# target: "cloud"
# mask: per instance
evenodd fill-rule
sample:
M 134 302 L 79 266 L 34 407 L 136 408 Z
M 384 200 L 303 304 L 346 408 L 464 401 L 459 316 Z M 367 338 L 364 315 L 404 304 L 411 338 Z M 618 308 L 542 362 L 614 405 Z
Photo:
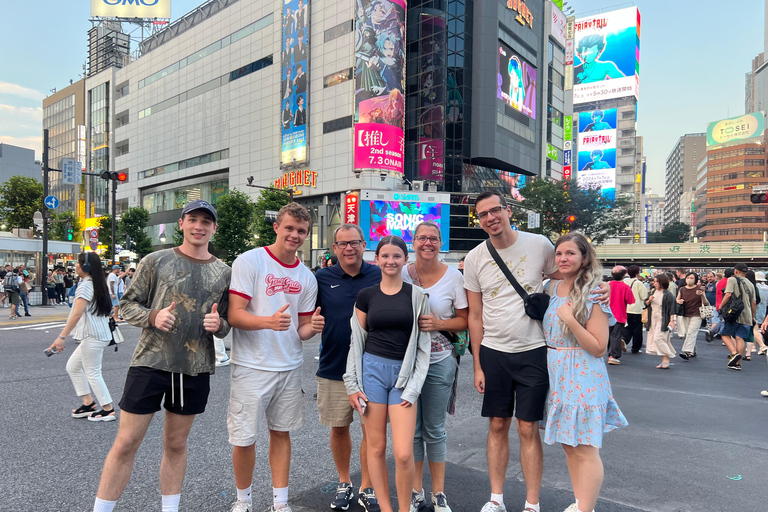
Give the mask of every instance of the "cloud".
M 0 134 L 0 143 L 2 143 L 34 150 L 35 152 L 35 157 L 38 161 L 42 159 L 42 136 L 14 137 Z
M 0 104 L 0 116 L 9 116 L 28 117 L 41 122 L 42 120 L 43 109 L 40 107 L 20 107 L 4 104 Z
M 36 90 L 28 88 L 15 84 L 4 82 L 0 82 L 0 94 L 7 94 L 38 101 L 42 101 L 45 97 L 44 94 Z

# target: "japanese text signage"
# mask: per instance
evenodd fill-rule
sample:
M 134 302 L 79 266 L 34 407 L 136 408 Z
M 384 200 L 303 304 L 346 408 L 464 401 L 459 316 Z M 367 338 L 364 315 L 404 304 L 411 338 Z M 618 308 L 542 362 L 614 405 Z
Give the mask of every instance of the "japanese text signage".
M 344 219 L 344 223 L 353 224 L 359 224 L 360 218 L 359 192 L 353 192 L 346 195 L 345 198 Z
M 382 0 L 359 5 L 357 10 L 355 38 L 355 116 L 354 139 L 354 170 L 373 170 L 402 173 L 404 156 L 405 66 L 405 0 Z
M 61 158 L 62 184 L 68 185 L 82 184 L 82 165 L 76 160 L 69 158 Z
M 567 19 L 564 13 L 556 6 L 552 4 L 551 27 L 551 31 L 552 35 L 559 44 L 564 47 L 566 46 L 567 34 Z
M 588 102 L 633 96 L 639 99 L 639 54 L 640 32 L 640 12 L 635 6 L 625 9 L 614 11 L 576 20 L 574 25 L 575 37 L 575 53 L 573 77 L 574 105 Z
M 764 131 L 765 125 L 765 120 L 764 115 L 760 112 L 756 112 L 750 114 L 709 123 L 707 130 L 707 146 L 711 146 L 756 137 L 761 137 Z

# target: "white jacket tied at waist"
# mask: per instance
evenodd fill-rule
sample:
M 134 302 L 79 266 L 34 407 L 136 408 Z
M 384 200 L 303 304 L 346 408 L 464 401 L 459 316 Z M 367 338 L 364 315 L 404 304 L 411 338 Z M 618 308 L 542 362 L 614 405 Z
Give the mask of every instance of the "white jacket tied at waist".
M 419 396 L 429 369 L 431 346 L 431 338 L 430 333 L 421 331 L 418 327 L 418 318 L 422 315 L 429 315 L 430 311 L 427 294 L 423 289 L 412 285 L 412 299 L 414 324 L 397 381 L 395 387 L 403 390 L 402 399 L 414 404 Z M 348 396 L 362 390 L 365 394 L 362 382 L 362 360 L 368 333 L 359 322 L 357 314 L 355 312 L 350 320 L 352 331 L 350 349 L 347 361 L 346 373 L 342 376 Z

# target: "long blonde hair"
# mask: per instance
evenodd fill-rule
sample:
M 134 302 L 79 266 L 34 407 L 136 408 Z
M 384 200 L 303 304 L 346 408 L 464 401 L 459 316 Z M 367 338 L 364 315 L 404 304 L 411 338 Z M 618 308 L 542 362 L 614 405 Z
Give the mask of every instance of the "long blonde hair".
M 572 304 L 574 316 L 580 325 L 585 325 L 588 317 L 587 301 L 591 292 L 602 282 L 602 267 L 596 256 L 596 250 L 582 233 L 572 232 L 560 237 L 555 244 L 555 249 L 564 242 L 573 242 L 581 252 L 583 259 L 582 266 L 566 299 Z M 559 319 L 559 325 L 564 336 L 572 338 L 573 334 L 563 321 Z

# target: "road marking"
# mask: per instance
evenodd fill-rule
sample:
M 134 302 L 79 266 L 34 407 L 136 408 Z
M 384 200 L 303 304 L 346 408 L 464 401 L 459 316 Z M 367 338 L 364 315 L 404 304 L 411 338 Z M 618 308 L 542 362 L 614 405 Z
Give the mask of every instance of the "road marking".
M 58 327 L 62 327 L 66 325 L 66 321 L 61 323 L 57 323 L 40 327 L 30 327 L 30 330 L 43 330 L 50 329 Z
M 60 320 L 59 322 L 52 322 L 32 324 L 21 324 L 10 327 L 0 328 L 0 331 L 13 330 L 23 329 L 27 328 L 38 329 L 43 329 L 55 326 L 61 325 L 65 325 L 66 322 L 62 323 Z

